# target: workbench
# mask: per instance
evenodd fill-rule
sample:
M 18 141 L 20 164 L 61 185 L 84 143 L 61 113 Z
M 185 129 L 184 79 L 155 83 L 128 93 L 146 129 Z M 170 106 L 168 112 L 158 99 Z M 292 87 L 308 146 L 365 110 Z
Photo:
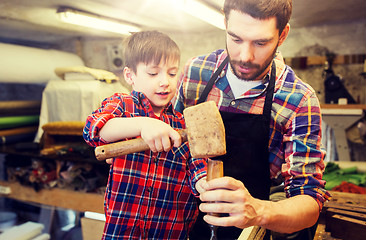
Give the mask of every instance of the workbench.
M 86 193 L 62 189 L 55 188 L 49 189 L 41 189 L 40 191 L 36 192 L 33 188 L 24 186 L 16 182 L 12 183 L 4 181 L 0 181 L 0 186 L 5 187 L 10 189 L 10 194 L 0 194 L 1 197 L 5 197 L 21 201 L 56 207 L 61 208 L 69 209 L 81 212 L 89 211 L 94 212 L 100 213 L 104 213 L 103 205 L 104 201 L 104 197 L 102 194 L 92 193 Z
M 102 193 L 86 192 L 76 191 L 54 187 L 55 188 L 43 188 L 39 190 L 31 187 L 22 185 L 18 182 L 10 182 L 3 180 L 0 183 L 0 197 L 4 197 L 40 207 L 39 222 L 45 225 L 43 232 L 46 233 L 50 233 L 55 212 L 58 209 L 67 209 L 82 213 L 88 211 L 104 214 L 104 194 Z M 104 162 L 100 162 L 95 159 L 95 157 L 91 158 L 72 155 L 65 155 L 61 156 L 57 155 L 53 155 L 45 156 L 40 154 L 40 150 L 17 151 L 13 145 L 2 145 L 0 148 L 0 153 L 8 155 L 14 155 L 24 157 L 24 158 L 29 157 L 46 161 L 57 160 L 74 161 L 88 163 L 98 164 L 102 167 L 108 169 L 109 166 Z M 108 177 L 108 170 L 104 172 Z
M 324 205 L 320 218 L 316 234 L 313 240 L 330 240 L 334 239 L 351 240 L 362 240 L 366 239 L 366 194 L 359 194 L 339 192 L 331 191 L 332 199 Z

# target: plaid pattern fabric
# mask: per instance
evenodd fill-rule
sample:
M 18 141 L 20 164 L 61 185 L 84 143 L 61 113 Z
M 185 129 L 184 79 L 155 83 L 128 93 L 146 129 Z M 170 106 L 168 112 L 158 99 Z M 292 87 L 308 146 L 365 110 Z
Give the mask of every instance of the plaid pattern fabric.
M 167 152 L 155 153 L 148 151 L 122 156 L 114 159 L 110 169 L 109 178 L 105 196 L 105 206 L 106 222 L 102 239 L 187 239 L 188 233 L 198 214 L 198 209 L 195 197 L 196 191 L 193 187 L 198 179 L 205 175 L 206 163 L 204 159 L 195 159 L 190 156 L 188 145 L 184 143 L 178 148 L 174 148 Z M 107 143 L 98 136 L 99 131 L 109 119 L 116 117 L 141 117 L 139 116 L 158 118 L 153 112 L 150 102 L 142 93 L 132 92 L 132 95 L 116 94 L 104 100 L 102 106 L 91 114 L 87 119 L 83 134 L 86 142 L 93 147 Z M 164 110 L 159 119 L 169 124 L 175 129 L 185 128 L 182 114 L 174 111 L 171 104 Z
M 309 195 L 316 199 L 321 209 L 325 201 L 330 199 L 330 194 L 323 189 L 325 183 L 322 179 L 325 151 L 321 149 L 321 114 L 318 100 L 313 89 L 298 78 L 290 67 L 285 65 L 281 55 L 277 54 L 275 59 L 276 67 L 276 81 L 271 115 L 269 148 L 270 154 L 269 160 L 272 180 L 284 181 L 287 197 L 303 194 Z M 218 50 L 210 54 L 191 59 L 186 65 L 182 76 L 180 80 L 179 87 L 175 101 L 175 109 L 180 112 L 186 107 L 196 104 L 200 95 L 207 84 L 211 76 L 227 56 L 227 52 L 223 50 Z M 207 97 L 207 101 L 215 101 L 221 111 L 255 114 L 262 114 L 265 100 L 265 91 L 268 84 L 268 77 L 264 78 L 262 84 L 246 92 L 239 98 L 235 99 L 225 75 L 228 67 L 226 66 Z

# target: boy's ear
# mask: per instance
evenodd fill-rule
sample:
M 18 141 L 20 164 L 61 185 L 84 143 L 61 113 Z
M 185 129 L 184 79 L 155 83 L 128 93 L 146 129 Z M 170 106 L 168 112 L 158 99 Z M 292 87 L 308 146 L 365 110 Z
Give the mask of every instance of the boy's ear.
M 123 71 L 123 75 L 125 80 L 128 84 L 132 86 L 134 82 L 133 83 L 133 79 L 132 77 L 133 73 L 131 69 L 127 67 L 125 67 Z

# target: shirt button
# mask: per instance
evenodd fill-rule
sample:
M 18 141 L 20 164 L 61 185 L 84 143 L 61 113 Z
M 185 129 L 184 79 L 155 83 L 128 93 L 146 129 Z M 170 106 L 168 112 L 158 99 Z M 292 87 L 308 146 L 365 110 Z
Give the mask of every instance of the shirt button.
M 150 187 L 152 186 L 148 187 L 147 191 L 150 192 L 152 191 L 152 187 Z
M 231 104 L 232 105 L 234 106 L 236 103 L 235 101 L 232 101 Z

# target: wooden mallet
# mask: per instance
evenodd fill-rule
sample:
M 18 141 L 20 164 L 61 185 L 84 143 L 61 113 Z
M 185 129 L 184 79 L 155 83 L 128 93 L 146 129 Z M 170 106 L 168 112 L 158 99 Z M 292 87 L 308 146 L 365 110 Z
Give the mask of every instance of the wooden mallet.
M 221 116 L 216 105 L 213 101 L 209 101 L 185 109 L 183 113 L 186 125 L 186 129 L 178 131 L 182 138 L 182 142 L 188 141 L 192 157 L 197 158 L 208 158 L 223 155 L 226 153 L 225 130 Z M 133 153 L 149 150 L 149 147 L 142 138 L 136 138 L 131 140 L 117 142 L 105 145 L 99 146 L 95 148 L 95 155 L 97 159 L 101 161 L 110 158 Z

